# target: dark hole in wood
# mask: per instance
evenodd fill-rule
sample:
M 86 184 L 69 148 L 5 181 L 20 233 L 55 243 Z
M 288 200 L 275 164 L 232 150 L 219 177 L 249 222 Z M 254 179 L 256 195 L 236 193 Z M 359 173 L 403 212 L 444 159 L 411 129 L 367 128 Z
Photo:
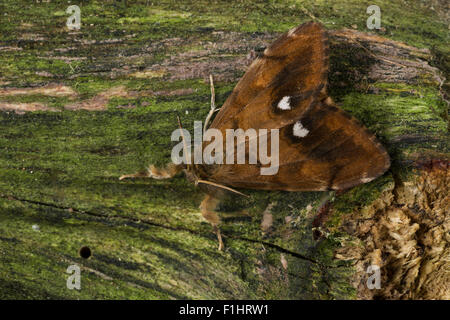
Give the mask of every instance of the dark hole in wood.
M 89 247 L 85 246 L 84 246 L 80 248 L 79 253 L 79 254 L 82 258 L 87 259 L 91 256 L 92 252 L 91 254 L 91 249 Z

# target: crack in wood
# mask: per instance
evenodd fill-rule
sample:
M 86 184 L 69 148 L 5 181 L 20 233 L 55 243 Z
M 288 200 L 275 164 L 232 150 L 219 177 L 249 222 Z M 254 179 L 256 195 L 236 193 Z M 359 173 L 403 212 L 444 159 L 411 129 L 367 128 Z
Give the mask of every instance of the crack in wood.
M 190 233 L 197 236 L 203 236 L 203 233 L 188 228 L 174 227 L 141 219 L 113 214 L 102 214 L 78 209 L 71 207 L 66 207 L 44 202 L 20 198 L 10 195 L 0 194 L 0 198 L 33 204 L 36 205 L 44 206 L 62 210 L 71 210 L 77 213 L 96 217 L 96 218 L 128 220 L 137 223 L 141 223 L 155 227 L 159 227 L 173 231 L 181 231 Z M 237 240 L 253 243 L 262 244 L 282 253 L 288 254 L 293 257 L 316 264 L 321 268 L 333 268 L 333 266 L 327 266 L 312 258 L 272 243 L 260 240 L 244 237 L 232 235 L 223 235 L 226 237 Z

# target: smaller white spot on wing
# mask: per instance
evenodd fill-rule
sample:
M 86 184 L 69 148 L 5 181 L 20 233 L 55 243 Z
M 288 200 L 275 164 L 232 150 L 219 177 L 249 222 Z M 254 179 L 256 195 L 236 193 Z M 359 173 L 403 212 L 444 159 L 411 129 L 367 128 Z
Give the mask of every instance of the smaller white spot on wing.
M 298 121 L 294 124 L 293 129 L 293 135 L 297 137 L 306 137 L 309 132 L 309 130 L 304 127 L 303 126 L 300 121 Z
M 369 177 L 368 178 L 368 173 L 366 172 L 364 172 L 362 178 L 360 180 L 361 183 L 365 183 L 369 182 L 373 180 L 373 178 Z
M 363 178 L 360 180 L 362 183 L 366 183 L 369 182 L 373 180 L 373 178 Z
M 277 106 L 279 109 L 284 110 L 291 110 L 290 101 L 290 96 L 284 96 L 279 102 Z

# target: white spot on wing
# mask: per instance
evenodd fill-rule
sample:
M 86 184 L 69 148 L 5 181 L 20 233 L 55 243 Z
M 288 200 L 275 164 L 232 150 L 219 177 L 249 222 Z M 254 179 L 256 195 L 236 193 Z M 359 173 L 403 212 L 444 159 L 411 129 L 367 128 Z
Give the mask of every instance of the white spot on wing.
M 362 178 L 360 180 L 361 183 L 366 183 L 371 181 L 375 178 L 371 177 L 368 177 L 368 176 L 367 172 L 364 172 Z
M 284 110 L 291 110 L 290 101 L 290 96 L 284 96 L 279 102 L 277 106 L 279 109 Z
M 303 126 L 300 121 L 298 121 L 294 124 L 293 128 L 293 132 L 294 136 L 301 137 L 306 137 L 309 132 L 309 130 L 304 127 Z

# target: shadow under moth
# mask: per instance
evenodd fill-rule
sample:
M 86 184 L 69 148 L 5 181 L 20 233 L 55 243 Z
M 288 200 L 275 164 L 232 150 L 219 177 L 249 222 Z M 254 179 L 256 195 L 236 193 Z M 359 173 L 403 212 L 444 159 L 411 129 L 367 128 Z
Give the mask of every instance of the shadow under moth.
M 355 119 L 336 106 L 327 94 L 328 50 L 328 42 L 325 29 L 318 23 L 308 22 L 286 32 L 264 51 L 263 55 L 255 59 L 217 114 L 209 127 L 219 130 L 225 137 L 227 129 L 267 129 L 267 135 L 271 135 L 271 129 L 278 129 L 279 155 L 276 175 L 262 175 L 260 171 L 261 164 L 229 164 L 224 161 L 220 164 L 170 164 L 165 168 L 157 168 L 151 165 L 145 173 L 125 175 L 119 179 L 134 177 L 149 177 L 157 179 L 171 178 L 180 171 L 184 171 L 188 180 L 202 188 L 207 194 L 200 207 L 203 216 L 213 227 L 219 240 L 219 250 L 223 249 L 223 243 L 219 227 L 220 219 L 215 210 L 219 193 L 229 191 L 241 193 L 231 188 L 297 191 L 316 191 L 343 190 L 372 180 L 383 174 L 390 166 L 389 156 L 383 147 L 370 132 Z M 205 129 L 215 110 L 214 101 L 214 87 L 212 83 L 212 109 L 206 120 Z M 211 142 L 202 142 L 206 145 Z

